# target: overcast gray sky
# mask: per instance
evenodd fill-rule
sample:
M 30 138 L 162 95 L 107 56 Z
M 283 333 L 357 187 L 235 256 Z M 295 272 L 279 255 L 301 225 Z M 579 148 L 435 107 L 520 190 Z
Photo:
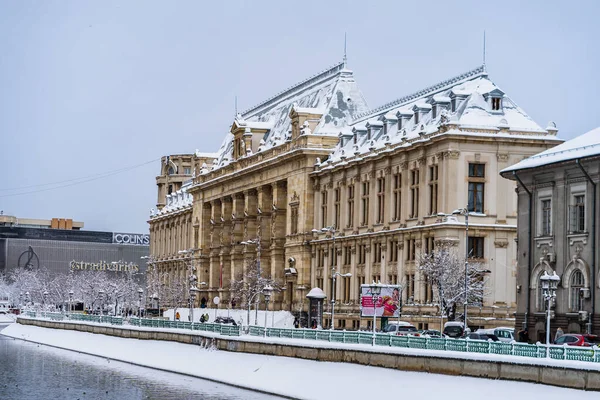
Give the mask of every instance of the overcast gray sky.
M 569 139 L 600 125 L 598 77 L 600 25 L 597 20 L 600 10 L 599 1 L 388 1 L 209 1 L 0 1 L 0 145 L 4 167 L 0 173 L 0 211 L 21 217 L 44 218 L 61 217 L 84 221 L 86 229 L 146 233 L 149 210 L 156 202 L 155 177 L 160 168 L 159 161 L 75 186 L 71 180 L 143 164 L 167 154 L 217 150 L 232 121 L 235 95 L 242 110 L 342 60 L 344 35 L 347 31 L 349 64 L 371 108 L 481 65 L 483 30 L 487 36 L 487 63 L 490 77 L 543 128 L 550 119 L 557 123 L 560 137 Z M 32 186 L 63 181 L 60 189 L 40 191 L 54 186 Z

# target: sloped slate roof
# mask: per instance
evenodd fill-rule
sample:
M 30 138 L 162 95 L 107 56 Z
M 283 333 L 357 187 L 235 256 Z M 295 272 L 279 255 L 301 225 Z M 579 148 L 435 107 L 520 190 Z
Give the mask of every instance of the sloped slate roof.
M 529 138 L 546 137 L 548 133 L 536 123 L 506 94 L 502 99 L 502 110 L 493 111 L 485 96 L 493 93 L 503 93 L 489 78 L 484 66 L 475 69 L 404 97 L 359 115 L 350 125 L 343 129 L 343 134 L 349 134 L 354 130 L 364 130 L 367 125 L 374 127 L 370 135 L 359 135 L 356 144 L 351 140 L 340 142 L 327 162 L 330 164 L 354 156 L 368 155 L 374 149 L 384 147 L 386 143 L 395 144 L 420 137 L 425 134 L 436 132 L 441 124 L 447 122 L 457 125 L 462 132 L 471 129 L 481 129 L 499 131 L 500 127 L 506 127 L 513 131 L 526 132 Z M 392 123 L 385 134 L 380 122 L 389 119 L 390 115 L 409 116 L 402 123 L 402 129 L 398 130 L 398 124 Z M 454 95 L 459 95 L 462 99 L 453 113 L 446 101 Z M 441 102 L 447 109 L 438 108 L 435 118 L 430 110 L 432 102 Z M 413 106 L 425 111 L 420 116 L 419 121 L 415 123 Z
M 600 126 L 588 132 L 568 141 L 523 160 L 516 164 L 501 171 L 500 174 L 521 170 L 540 167 L 548 165 L 587 157 L 600 156 Z
M 342 127 L 346 126 L 358 115 L 368 109 L 367 104 L 355 81 L 352 71 L 347 69 L 342 62 L 291 87 L 242 113 L 237 117 L 252 126 L 251 122 L 268 124 L 270 129 L 263 139 L 265 143 L 262 149 L 267 149 L 289 140 L 288 133 L 291 128 L 291 122 L 289 114 L 292 107 L 315 109 L 324 114 L 313 133 L 332 135 L 337 135 Z M 232 159 L 232 145 L 233 135 L 228 132 L 217 153 L 216 161 L 212 169 L 217 169 L 230 163 Z

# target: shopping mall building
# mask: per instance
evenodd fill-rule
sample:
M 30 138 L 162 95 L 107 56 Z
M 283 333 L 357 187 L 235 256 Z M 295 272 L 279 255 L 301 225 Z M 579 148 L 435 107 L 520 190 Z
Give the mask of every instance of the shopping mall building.
M 149 234 L 143 234 L 91 231 L 83 230 L 83 223 L 65 219 L 40 220 L 18 218 L 13 216 L 0 215 L 0 273 L 9 274 L 14 268 L 46 268 L 53 274 L 62 274 L 72 271 L 77 272 L 85 270 L 111 271 L 116 273 L 130 271 L 139 273 L 142 278 L 145 274 L 146 264 L 140 257 L 149 255 Z

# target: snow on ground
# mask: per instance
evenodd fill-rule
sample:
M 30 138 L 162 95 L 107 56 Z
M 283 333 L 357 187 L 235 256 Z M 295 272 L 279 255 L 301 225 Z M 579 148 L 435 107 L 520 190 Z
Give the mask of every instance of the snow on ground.
M 193 313 L 194 315 L 194 322 L 199 322 L 201 314 L 209 314 L 209 323 L 214 322 L 216 316 L 225 317 L 232 317 L 239 325 L 241 321 L 243 326 L 248 326 L 248 310 L 233 309 L 195 308 Z M 267 323 L 268 327 L 285 328 L 293 328 L 294 317 L 289 311 L 267 311 Z M 264 326 L 265 322 L 265 311 L 261 310 L 258 311 L 258 318 L 256 318 L 256 310 L 250 310 L 250 321 L 252 325 Z M 189 308 L 178 308 L 176 312 L 179 312 L 181 321 L 188 321 Z M 163 315 L 173 321 L 174 309 L 164 311 Z
M 369 398 L 386 398 L 400 394 L 404 398 L 421 398 L 423 394 L 440 395 L 449 400 L 463 398 L 467 387 L 469 393 L 479 393 L 487 400 L 505 400 L 509 398 L 542 398 L 546 400 L 562 400 L 566 398 L 576 398 L 580 400 L 597 400 L 598 393 L 526 383 L 410 372 L 342 363 L 320 362 L 291 358 L 228 352 L 171 342 L 137 340 L 73 331 L 57 330 L 17 324 L 11 324 L 0 333 L 4 335 L 153 368 L 200 377 L 234 385 L 302 399 Z
M 15 316 L 12 314 L 0 314 L 0 323 L 10 323 L 15 322 Z

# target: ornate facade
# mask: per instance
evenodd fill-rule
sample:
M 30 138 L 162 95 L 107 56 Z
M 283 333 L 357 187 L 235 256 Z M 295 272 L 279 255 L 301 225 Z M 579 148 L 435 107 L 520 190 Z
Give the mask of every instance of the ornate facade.
M 403 284 L 404 316 L 423 327 L 437 327 L 440 320 L 432 290 L 415 265 L 421 253 L 431 251 L 439 241 L 455 243 L 463 248 L 467 239 L 473 256 L 489 267 L 490 294 L 481 305 L 470 310 L 469 325 L 483 327 L 492 316 L 502 325 L 511 324 L 515 305 L 516 275 L 515 267 L 516 199 L 512 194 L 516 185 L 499 177 L 499 170 L 558 143 L 555 129 L 543 130 L 489 79 L 484 66 L 374 109 L 368 108 L 351 72 L 341 63 L 298 84 L 238 115 L 217 154 L 198 162 L 190 183 L 181 189 L 189 197 L 183 209 L 166 206 L 151 216 L 152 254 L 159 258 L 166 254 L 178 261 L 177 249 L 194 248 L 193 259 L 199 280 L 207 283 L 200 297 L 208 300 L 218 295 L 226 306 L 230 303 L 229 281 L 240 274 L 252 259 L 259 256 L 262 273 L 279 280 L 284 288 L 270 305 L 276 309 L 298 311 L 307 289 L 320 286 L 331 299 L 331 272 L 351 273 L 352 277 L 336 279 L 336 327 L 359 328 L 359 286 L 374 281 Z M 186 215 L 186 241 L 173 244 L 172 234 L 164 234 L 160 224 L 172 226 L 179 213 Z M 470 218 L 469 235 L 466 239 L 464 220 L 437 216 L 466 206 L 477 215 Z M 324 227 L 335 228 L 327 233 L 318 233 Z
M 597 193 L 600 180 L 600 127 L 583 135 L 501 171 L 503 176 L 518 182 L 518 219 L 519 231 L 518 238 L 517 327 L 528 327 L 531 339 L 545 342 L 546 327 L 545 304 L 539 277 L 545 272 L 552 274 L 554 270 L 561 278 L 553 308 L 554 317 L 551 323 L 551 338 L 559 326 L 564 332 L 600 334 L 600 283 L 598 271 L 599 224 L 600 206 Z

